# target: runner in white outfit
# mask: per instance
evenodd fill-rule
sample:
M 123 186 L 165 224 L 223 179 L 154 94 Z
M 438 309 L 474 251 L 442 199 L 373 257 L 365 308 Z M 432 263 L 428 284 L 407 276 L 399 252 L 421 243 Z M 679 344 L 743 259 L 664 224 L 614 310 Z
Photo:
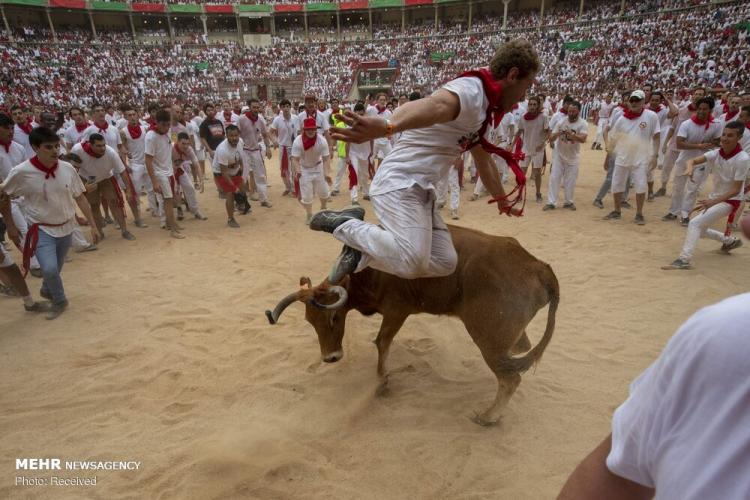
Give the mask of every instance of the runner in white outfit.
M 528 167 L 532 166 L 532 174 L 535 182 L 536 194 L 536 201 L 541 203 L 542 199 L 541 188 L 544 159 L 545 146 L 549 133 L 549 127 L 548 118 L 541 111 L 541 100 L 537 97 L 530 97 L 528 103 L 528 112 L 523 115 L 519 121 L 516 137 L 513 142 L 521 138 L 523 142 L 522 151 L 524 154 L 524 160 L 520 163 L 525 173 L 528 172 Z
M 126 126 L 120 130 L 122 145 L 127 160 L 127 164 L 135 192 L 135 200 L 140 206 L 140 193 L 146 191 L 149 208 L 153 216 L 157 216 L 159 211 L 155 193 L 145 165 L 145 139 L 148 129 L 141 124 L 137 111 L 131 106 L 126 106 L 124 111 L 127 122 Z M 136 220 L 135 224 L 139 227 L 146 227 L 142 220 Z
M 558 121 L 551 133 L 549 141 L 555 143 L 548 191 L 548 202 L 542 210 L 551 210 L 556 208 L 558 194 L 561 184 L 564 189 L 565 201 L 563 207 L 575 211 L 574 196 L 575 185 L 578 175 L 580 160 L 580 153 L 581 145 L 586 141 L 588 129 L 588 123 L 579 117 L 581 105 L 578 101 L 573 101 L 568 106 L 568 114 L 565 120 Z
M 306 211 L 306 223 L 309 223 L 312 217 L 312 203 L 315 196 L 319 198 L 321 206 L 321 210 L 325 210 L 329 195 L 328 182 L 330 178 L 330 154 L 326 140 L 317 132 L 317 124 L 313 118 L 306 118 L 303 123 L 303 133 L 294 140 L 292 148 L 292 169 L 299 184 L 299 199 Z

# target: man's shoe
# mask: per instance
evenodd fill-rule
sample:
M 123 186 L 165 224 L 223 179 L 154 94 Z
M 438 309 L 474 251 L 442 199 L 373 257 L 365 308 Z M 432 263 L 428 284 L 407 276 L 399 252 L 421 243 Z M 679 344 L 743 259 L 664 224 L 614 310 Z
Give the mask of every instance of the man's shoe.
M 653 202 L 655 198 L 655 194 L 654 193 L 650 193 L 649 195 L 648 193 L 647 200 L 649 202 Z
M 469 197 L 469 201 L 475 201 L 479 199 L 479 195 L 475 194 L 472 194 L 470 198 Z
M 723 244 L 720 249 L 722 253 L 728 254 L 733 250 L 742 246 L 743 244 L 742 240 L 739 238 L 734 238 L 734 239 L 731 243 L 727 244 Z
M 366 201 L 370 201 L 370 196 L 368 195 L 364 195 L 363 198 Z
M 680 222 L 683 227 L 687 227 L 688 226 L 690 221 L 689 217 L 683 217 Z
M 185 235 L 181 234 L 178 230 L 171 230 L 170 233 L 170 237 L 174 238 L 175 239 L 185 239 Z
M 114 222 L 114 221 L 111 216 L 107 216 L 104 218 L 104 222 L 107 224 L 113 224 Z
M 184 215 L 183 211 L 181 207 L 177 207 L 177 220 L 181 220 L 180 221 L 184 219 Z
M 234 218 L 232 218 L 228 220 L 228 226 L 232 228 L 239 228 L 240 226 L 236 221 Z
M 259 201 L 259 197 L 257 193 L 252 193 L 249 197 L 250 200 L 255 201 Z
M 453 208 L 450 212 L 451 218 L 453 220 L 459 220 L 458 210 L 454 209 Z
M 66 300 L 65 302 L 58 304 L 52 304 L 50 307 L 46 317 L 47 320 L 53 320 L 60 316 L 68 306 L 68 301 Z
M 261 201 L 261 206 L 267 208 L 271 208 L 272 206 L 272 204 L 271 203 L 267 201 L 263 201 L 262 203 Z
M 638 225 L 644 225 L 646 224 L 645 219 L 643 215 L 636 215 L 634 219 L 634 222 Z
M 541 193 L 537 193 L 536 196 L 536 201 L 537 203 L 541 203 L 543 200 L 542 194 Z
M 606 220 L 620 220 L 621 218 L 621 212 L 612 210 L 608 215 L 607 215 L 602 219 Z
M 194 215 L 195 219 L 201 220 L 203 221 L 207 220 L 207 217 L 199 211 L 197 211 Z
M 689 262 L 678 258 L 670 264 L 665 266 L 662 266 L 661 270 L 687 270 L 692 268 Z
M 19 295 L 17 291 L 13 288 L 0 283 L 0 294 L 11 297 L 16 297 Z
M 52 297 L 50 293 L 49 293 L 43 289 L 40 289 L 39 295 L 43 298 L 48 299 L 46 300 L 52 301 Z
M 137 219 L 134 223 L 136 227 L 141 228 L 146 228 L 149 226 L 141 219 Z
M 546 211 L 553 210 L 557 207 L 553 204 L 548 203 L 543 206 L 543 211 Z
M 572 203 L 565 203 L 563 206 L 563 208 L 569 209 L 573 211 L 576 211 L 577 209 L 574 203 L 570 202 Z
M 354 206 L 360 206 L 359 202 L 356 200 L 355 200 L 351 202 L 351 205 Z
M 601 144 L 598 144 L 596 148 L 596 150 L 601 150 L 603 149 Z
M 35 302 L 30 306 L 24 304 L 24 309 L 28 312 L 48 312 L 51 310 L 52 304 L 46 301 L 39 302 Z
M 632 207 L 628 201 L 627 200 L 623 200 L 621 203 L 621 206 L 622 208 L 631 209 Z
M 92 243 L 92 244 L 87 245 L 86 247 L 82 247 L 75 250 L 76 253 L 82 253 L 86 252 L 95 251 L 98 249 L 97 245 Z
M 654 194 L 655 197 L 662 197 L 666 195 L 666 189 L 664 188 L 659 188 Z
M 133 234 L 126 230 L 122 232 L 121 235 L 124 239 L 131 241 L 135 240 L 136 238 Z
M 332 196 L 338 196 L 340 193 L 340 191 L 338 190 L 332 190 L 330 194 Z
M 355 271 L 361 258 L 361 252 L 346 245 L 344 245 L 341 253 L 334 264 L 328 278 L 328 281 L 333 284 L 337 284 L 347 276 Z
M 365 210 L 361 207 L 350 207 L 338 212 L 329 210 L 324 210 L 317 213 L 310 219 L 310 229 L 317 231 L 321 231 L 333 233 L 335 229 L 345 222 L 352 219 L 364 220 Z
M 29 271 L 32 276 L 38 278 L 42 278 L 43 274 L 40 268 L 33 268 Z
M 282 194 L 282 196 L 286 196 L 290 194 L 290 190 L 287 189 L 286 188 Z
M 593 201 L 593 206 L 598 207 L 596 208 L 602 209 L 604 208 L 602 200 L 596 199 Z
M 669 213 L 667 214 L 661 218 L 662 221 L 667 222 L 673 221 L 677 219 L 678 218 L 676 215 Z
M 445 207 L 445 203 L 443 202 L 441 202 L 437 204 L 437 208 L 440 210 L 441 210 Z

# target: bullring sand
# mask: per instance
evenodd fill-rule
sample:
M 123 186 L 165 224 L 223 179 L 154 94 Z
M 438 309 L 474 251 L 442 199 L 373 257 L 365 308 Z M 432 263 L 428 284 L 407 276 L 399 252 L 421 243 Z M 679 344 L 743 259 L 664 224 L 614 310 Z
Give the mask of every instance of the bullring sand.
M 526 375 L 496 428 L 481 428 L 469 420 L 474 411 L 486 408 L 495 396 L 495 380 L 462 325 L 454 319 L 422 315 L 410 318 L 394 341 L 390 362 L 390 395 L 377 397 L 376 350 L 372 343 L 380 318 L 349 314 L 342 361 L 332 365 L 321 364 L 317 340 L 300 304 L 290 307 L 277 326 L 269 326 L 262 312 L 298 286 L 299 276 L 310 276 L 315 284 L 323 278 L 341 247 L 331 236 L 306 230 L 302 210 L 293 199 L 282 198 L 276 159 L 270 162 L 273 209 L 254 206 L 254 214 L 239 218 L 240 230 L 226 228 L 223 205 L 210 184 L 200 199 L 209 221 L 186 221 L 185 241 L 170 240 L 153 218 L 148 229 L 134 229 L 136 242 L 121 241 L 111 227 L 98 252 L 74 255 L 62 274 L 72 307 L 54 323 L 24 312 L 18 300 L 0 298 L 0 498 L 192 499 L 229 498 L 308 499 L 552 499 L 578 461 L 608 433 L 611 412 L 627 395 L 628 383 L 656 357 L 678 325 L 698 308 L 747 289 L 749 253 L 744 247 L 731 256 L 719 255 L 716 243 L 701 241 L 695 258 L 696 270 L 666 273 L 658 268 L 677 256 L 685 229 L 657 220 L 667 210 L 668 197 L 646 205 L 647 226 L 632 224 L 632 211 L 625 211 L 623 221 L 605 223 L 590 201 L 603 176 L 603 152 L 591 152 L 585 144 L 577 192 L 578 212 L 559 209 L 548 213 L 532 201 L 522 219 L 499 217 L 494 206 L 467 201 L 472 185 L 463 190 L 460 225 L 517 238 L 533 255 L 551 264 L 561 284 L 561 302 L 554 337 L 540 364 Z M 96 487 L 13 486 L 17 476 L 50 477 L 51 471 L 15 471 L 16 457 L 58 457 L 64 460 L 133 460 L 142 462 L 139 471 L 60 472 L 59 477 L 97 477 Z M 533 344 L 540 338 L 547 314 L 543 309 L 528 330 Z M 334 198 L 334 208 L 346 204 L 345 196 Z M 36 295 L 40 280 L 27 278 Z

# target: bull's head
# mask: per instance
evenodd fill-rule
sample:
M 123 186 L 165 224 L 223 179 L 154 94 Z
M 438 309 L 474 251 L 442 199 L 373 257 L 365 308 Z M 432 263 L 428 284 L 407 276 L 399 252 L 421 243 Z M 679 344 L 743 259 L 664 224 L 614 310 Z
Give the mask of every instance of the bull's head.
M 323 361 L 330 363 L 338 361 L 343 357 L 342 342 L 344 331 L 346 314 L 348 310 L 345 306 L 347 301 L 348 295 L 346 287 L 349 281 L 347 277 L 340 285 L 331 285 L 326 281 L 313 288 L 310 279 L 304 277 L 300 279 L 300 290 L 285 297 L 280 301 L 273 311 L 266 310 L 266 315 L 271 325 L 276 324 L 283 311 L 291 304 L 298 301 L 304 303 L 306 308 L 305 318 L 315 328 L 319 342 Z

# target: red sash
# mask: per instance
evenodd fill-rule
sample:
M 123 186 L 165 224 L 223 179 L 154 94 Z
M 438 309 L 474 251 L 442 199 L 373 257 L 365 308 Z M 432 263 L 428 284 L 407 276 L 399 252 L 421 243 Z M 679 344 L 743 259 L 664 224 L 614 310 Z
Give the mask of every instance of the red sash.
M 725 202 L 729 204 L 733 207 L 732 210 L 728 216 L 726 229 L 724 234 L 726 236 L 730 236 L 732 232 L 732 226 L 735 220 L 741 206 L 742 202 L 739 200 L 728 200 Z M 747 186 L 744 191 L 745 195 L 750 192 L 750 186 Z
M 488 203 L 493 203 L 508 200 L 508 205 L 501 208 L 502 212 L 511 215 L 514 206 L 521 203 L 521 207 L 517 215 L 522 217 L 525 204 L 526 177 L 517 162 L 524 159 L 523 153 L 515 154 L 489 143 L 484 136 L 488 127 L 493 120 L 493 115 L 498 114 L 502 117 L 505 112 L 500 107 L 500 98 L 502 94 L 502 85 L 496 81 L 487 68 L 480 69 L 462 73 L 459 77 L 476 77 L 481 80 L 485 94 L 490 104 L 487 110 L 485 119 L 478 133 L 478 137 L 464 146 L 465 152 L 478 144 L 487 152 L 499 156 L 504 159 L 513 172 L 517 183 L 514 189 L 501 198 L 493 198 Z
M 353 166 L 351 162 L 350 161 L 347 165 L 348 169 L 349 185 L 349 190 L 351 190 L 356 186 L 358 185 L 358 180 L 357 173 Z
M 280 165 L 281 175 L 283 179 L 287 179 L 289 174 L 289 162 L 287 150 L 287 147 L 281 145 L 281 154 Z
M 294 178 L 294 193 L 295 197 L 299 200 L 301 199 L 301 195 L 300 180 L 301 174 L 297 172 Z
M 31 258 L 35 253 L 38 244 L 39 234 L 39 226 L 52 227 L 60 227 L 67 223 L 66 222 L 59 224 L 35 223 L 29 227 L 25 238 L 23 250 L 23 277 L 25 278 L 30 268 L 30 262 Z
M 117 203 L 120 208 L 124 208 L 125 203 L 124 202 L 124 198 L 118 182 L 116 176 L 113 176 L 109 178 L 114 188 L 117 200 Z

